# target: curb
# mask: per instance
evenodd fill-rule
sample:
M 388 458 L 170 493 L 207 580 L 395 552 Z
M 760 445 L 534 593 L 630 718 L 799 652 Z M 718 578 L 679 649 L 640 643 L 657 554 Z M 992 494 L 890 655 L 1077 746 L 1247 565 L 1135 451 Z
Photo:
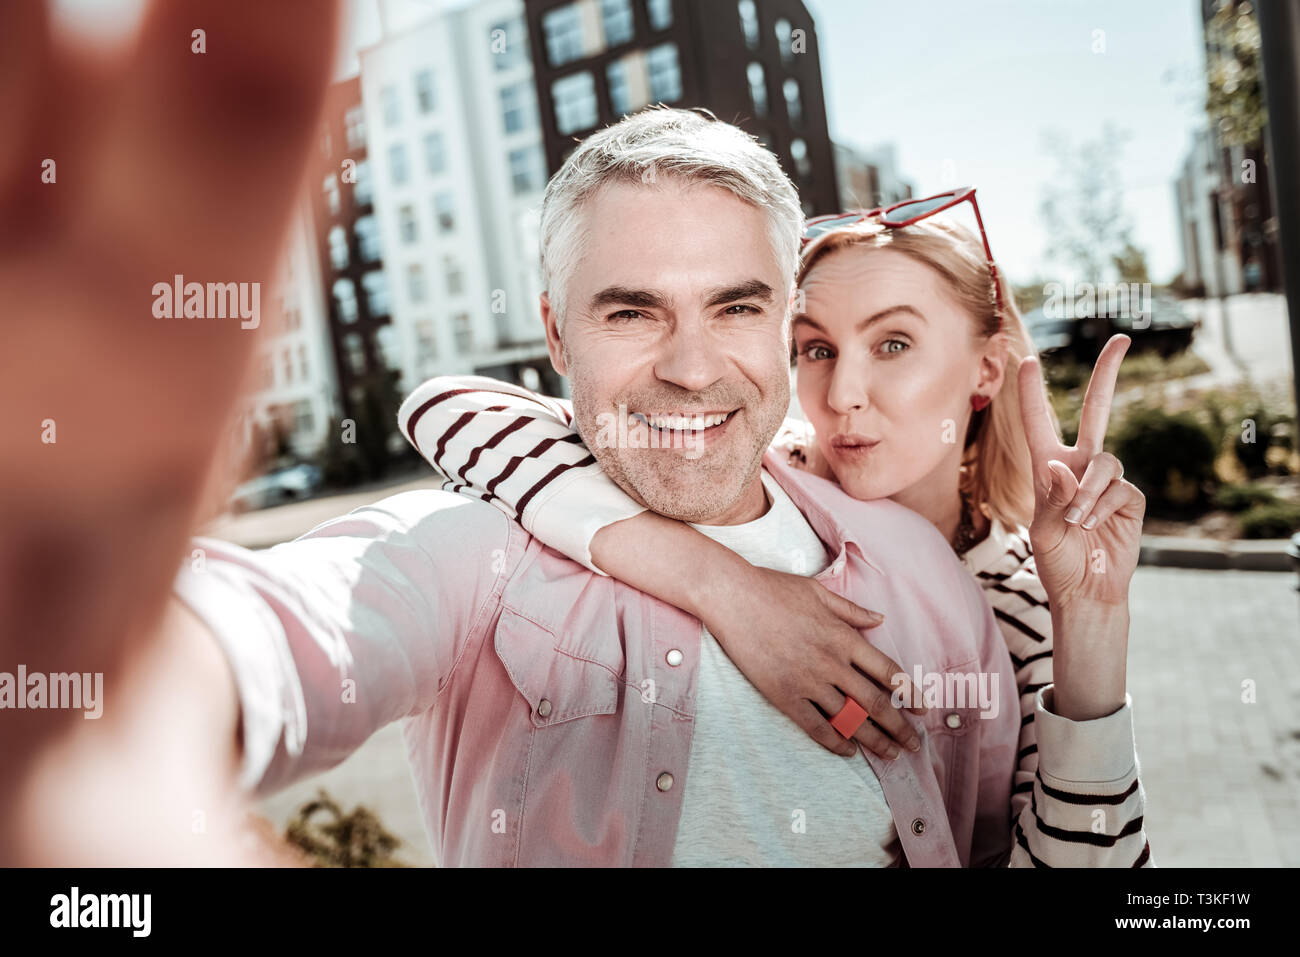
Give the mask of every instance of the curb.
M 1292 571 L 1294 559 L 1287 552 L 1289 543 L 1288 539 L 1225 541 L 1188 538 L 1156 536 L 1142 536 L 1139 564 L 1153 566 L 1215 570 Z

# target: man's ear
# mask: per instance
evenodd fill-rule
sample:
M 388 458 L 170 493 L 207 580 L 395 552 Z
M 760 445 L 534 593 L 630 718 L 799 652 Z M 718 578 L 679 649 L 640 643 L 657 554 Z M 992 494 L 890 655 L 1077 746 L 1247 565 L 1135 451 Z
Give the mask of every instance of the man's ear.
M 558 314 L 551 306 L 548 293 L 543 292 L 540 297 L 540 309 L 545 328 L 548 350 L 552 364 L 558 375 L 567 376 L 564 358 L 564 351 L 558 327 Z

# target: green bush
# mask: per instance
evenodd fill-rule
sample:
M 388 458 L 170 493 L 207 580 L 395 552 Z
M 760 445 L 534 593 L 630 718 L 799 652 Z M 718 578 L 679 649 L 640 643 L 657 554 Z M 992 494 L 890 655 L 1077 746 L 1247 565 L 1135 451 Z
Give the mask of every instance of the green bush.
M 1172 413 L 1149 406 L 1133 406 L 1113 433 L 1114 452 L 1124 464 L 1127 477 L 1145 493 L 1150 512 L 1183 512 L 1204 503 L 1206 492 L 1214 480 L 1214 463 L 1217 451 L 1208 429 L 1191 412 Z
M 1241 512 L 1256 506 L 1276 504 L 1279 500 L 1272 489 L 1256 485 L 1242 485 L 1230 484 L 1220 488 L 1215 496 L 1215 504 L 1220 508 L 1235 512 Z
M 1287 538 L 1300 528 L 1300 503 L 1278 501 L 1273 503 L 1257 505 L 1242 515 L 1240 521 L 1244 538 L 1253 539 Z

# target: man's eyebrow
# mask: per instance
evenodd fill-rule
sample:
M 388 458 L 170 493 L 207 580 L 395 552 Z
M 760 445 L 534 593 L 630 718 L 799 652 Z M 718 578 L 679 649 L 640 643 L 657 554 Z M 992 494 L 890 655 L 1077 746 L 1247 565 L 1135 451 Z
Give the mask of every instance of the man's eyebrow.
M 636 289 L 616 285 L 607 287 L 594 295 L 590 302 L 590 308 L 596 308 L 605 306 L 618 305 L 645 308 L 666 308 L 667 302 L 659 293 L 650 290 Z
M 705 306 L 711 307 L 748 299 L 758 300 L 770 304 L 774 298 L 773 288 L 766 283 L 756 279 L 751 279 L 731 285 L 714 289 L 707 294 Z
M 856 325 L 855 331 L 860 332 L 876 322 L 897 314 L 911 314 L 923 322 L 927 321 L 925 316 L 914 307 L 906 304 L 900 304 L 883 309 L 859 321 Z M 825 333 L 826 329 L 810 317 L 804 314 L 798 314 L 793 317 L 791 326 L 804 325 L 810 326 L 820 332 Z

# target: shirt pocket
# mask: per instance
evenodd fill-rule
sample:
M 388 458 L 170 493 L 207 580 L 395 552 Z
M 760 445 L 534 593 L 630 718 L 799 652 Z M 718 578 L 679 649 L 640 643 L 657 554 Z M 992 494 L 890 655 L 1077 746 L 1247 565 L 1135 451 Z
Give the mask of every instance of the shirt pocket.
M 532 723 L 535 728 L 549 727 L 583 717 L 615 713 L 619 703 L 622 661 L 601 661 L 578 657 L 564 649 L 562 641 L 549 629 L 509 609 L 503 609 L 495 634 L 494 647 L 512 683 L 529 705 Z

